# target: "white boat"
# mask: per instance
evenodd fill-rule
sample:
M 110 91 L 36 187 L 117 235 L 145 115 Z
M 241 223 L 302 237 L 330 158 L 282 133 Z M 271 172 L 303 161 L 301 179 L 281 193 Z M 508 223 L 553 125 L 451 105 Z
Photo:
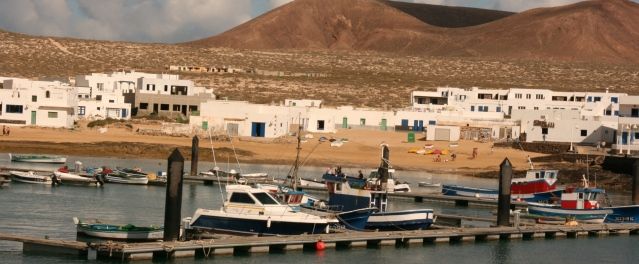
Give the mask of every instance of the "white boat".
M 77 184 L 96 185 L 99 183 L 98 182 L 95 178 L 87 177 L 82 176 L 74 174 L 68 172 L 54 171 L 54 175 L 63 183 L 61 184 Z
M 255 188 L 245 185 L 226 185 L 227 198 L 221 210 L 197 209 L 189 222 L 189 227 L 194 230 L 247 235 L 279 235 L 316 234 L 329 233 L 329 224 L 336 224 L 337 220 L 300 212 L 287 205 L 281 204 L 265 190 Z
M 127 184 L 142 185 L 147 185 L 149 180 L 147 174 L 136 170 L 130 169 L 118 169 L 113 170 L 109 169 L 102 169 L 101 174 L 105 176 L 106 182 L 113 183 Z
M 418 185 L 420 187 L 441 187 L 441 183 L 424 182 L 419 182 Z
M 300 185 L 298 186 L 303 187 L 321 188 L 325 188 L 326 187 L 324 182 L 314 179 L 307 179 L 301 178 L 299 179 Z
M 389 177 L 386 184 L 386 191 L 390 193 L 397 192 L 411 192 L 411 189 L 408 183 L 401 183 L 396 181 L 395 175 L 395 169 L 388 169 Z M 378 170 L 371 170 L 368 180 L 367 180 L 370 186 L 377 187 L 381 186 L 379 179 L 379 174 Z
M 52 183 L 52 177 L 50 176 L 39 175 L 34 173 L 33 171 L 24 172 L 20 171 L 10 171 L 10 175 L 12 176 L 12 180 L 16 182 L 28 183 L 37 184 L 44 184 L 51 185 Z
M 10 152 L 9 156 L 11 161 L 14 162 L 18 162 L 41 163 L 66 163 L 66 157 L 54 156 L 39 155 L 25 154 L 11 154 Z

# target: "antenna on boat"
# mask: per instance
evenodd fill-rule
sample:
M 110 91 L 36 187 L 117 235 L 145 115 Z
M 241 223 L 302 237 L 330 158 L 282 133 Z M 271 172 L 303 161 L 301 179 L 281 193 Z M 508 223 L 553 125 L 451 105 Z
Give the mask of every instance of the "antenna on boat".
M 222 197 L 222 201 L 225 201 L 224 192 L 222 191 L 220 177 L 219 175 L 219 168 L 216 161 L 215 153 L 213 145 L 212 136 L 210 129 L 207 129 L 207 131 L 209 138 L 210 145 L 212 153 L 212 157 L 213 157 L 215 174 L 216 178 L 217 178 L 219 190 Z M 215 170 L 217 167 L 218 169 L 218 170 Z
M 301 114 L 299 114 L 298 117 L 298 125 L 297 140 L 296 157 L 293 170 L 292 177 L 293 191 L 297 191 L 298 172 L 299 168 L 299 159 L 301 148 L 301 128 L 302 130 L 301 121 Z

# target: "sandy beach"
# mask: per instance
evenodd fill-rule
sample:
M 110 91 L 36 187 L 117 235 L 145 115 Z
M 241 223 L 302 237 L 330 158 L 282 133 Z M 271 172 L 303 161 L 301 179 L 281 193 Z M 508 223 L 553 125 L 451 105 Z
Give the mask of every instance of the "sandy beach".
M 393 168 L 408 170 L 421 170 L 435 172 L 457 172 L 471 175 L 475 172 L 495 171 L 507 156 L 516 170 L 524 170 L 528 168 L 527 155 L 534 157 L 542 155 L 509 148 L 492 148 L 492 143 L 483 143 L 471 141 L 460 141 L 457 146 L 449 146 L 449 142 L 430 142 L 418 140 L 414 143 L 406 143 L 406 132 L 396 132 L 352 129 L 340 131 L 334 134 L 313 134 L 313 138 L 304 139 L 300 156 L 304 165 L 327 166 L 343 166 L 368 168 L 378 166 L 380 159 L 380 144 L 388 144 L 391 151 L 390 158 Z M 14 127 L 10 136 L 0 137 L 0 152 L 29 153 L 41 153 L 71 155 L 152 158 L 167 158 L 172 148 L 179 147 L 185 157 L 190 160 L 191 138 L 181 137 L 138 135 L 133 129 L 111 127 L 103 134 L 97 129 L 87 128 L 76 130 L 25 127 Z M 290 137 L 285 139 L 269 140 L 257 140 L 249 138 L 234 138 L 232 142 L 226 141 L 212 141 L 218 159 L 226 160 L 229 155 L 232 160 L 234 147 L 240 162 L 272 164 L 293 164 L 296 153 L 296 138 Z M 450 155 L 441 155 L 441 162 L 434 161 L 437 155 L 424 155 L 409 153 L 409 149 L 422 148 L 426 145 L 432 145 L 432 149 L 448 150 L 458 156 L 453 161 Z M 203 137 L 200 141 L 201 160 L 211 160 L 211 142 Z M 340 147 L 332 147 L 330 143 L 317 140 L 322 136 L 329 138 L 345 138 L 349 140 Z M 472 158 L 473 147 L 478 149 L 477 158 Z

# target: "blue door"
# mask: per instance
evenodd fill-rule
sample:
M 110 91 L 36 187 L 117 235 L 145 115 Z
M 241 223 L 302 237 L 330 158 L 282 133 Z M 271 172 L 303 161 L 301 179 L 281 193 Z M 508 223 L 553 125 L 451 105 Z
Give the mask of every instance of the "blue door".
M 401 125 L 403 129 L 408 129 L 408 122 L 410 122 L 406 119 L 402 119 L 401 121 Z
M 120 117 L 124 118 L 127 118 L 127 115 L 128 113 L 126 108 L 122 108 L 124 109 L 121 109 L 121 114 L 122 116 Z
M 628 143 L 628 132 L 622 132 L 622 145 L 627 145 Z
M 425 121 L 421 120 L 419 122 L 419 127 L 418 131 L 423 131 L 424 127 L 424 122 Z
M 264 137 L 265 135 L 265 123 L 259 122 L 252 122 L 252 127 L 251 136 L 254 137 Z
M 419 127 L 419 125 L 418 120 L 414 120 L 413 131 L 418 131 Z

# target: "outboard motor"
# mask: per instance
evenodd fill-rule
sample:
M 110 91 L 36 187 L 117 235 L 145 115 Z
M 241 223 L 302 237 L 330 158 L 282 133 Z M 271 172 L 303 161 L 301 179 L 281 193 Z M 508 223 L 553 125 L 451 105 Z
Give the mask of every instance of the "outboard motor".
M 58 177 L 57 178 L 55 174 L 54 173 L 51 177 L 52 181 L 51 185 L 54 186 L 60 185 L 61 182 Z

